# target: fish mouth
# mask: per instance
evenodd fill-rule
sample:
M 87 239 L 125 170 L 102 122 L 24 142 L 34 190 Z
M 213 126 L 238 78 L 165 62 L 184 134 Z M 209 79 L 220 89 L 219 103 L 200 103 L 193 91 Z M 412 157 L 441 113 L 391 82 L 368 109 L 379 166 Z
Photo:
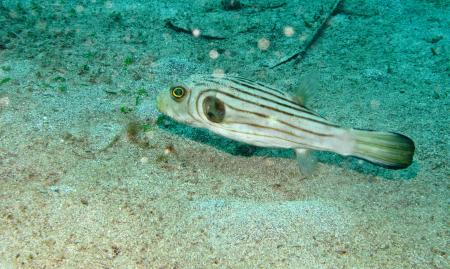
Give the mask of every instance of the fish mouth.
M 158 95 L 156 99 L 156 107 L 159 112 L 164 113 L 165 104 L 161 95 Z

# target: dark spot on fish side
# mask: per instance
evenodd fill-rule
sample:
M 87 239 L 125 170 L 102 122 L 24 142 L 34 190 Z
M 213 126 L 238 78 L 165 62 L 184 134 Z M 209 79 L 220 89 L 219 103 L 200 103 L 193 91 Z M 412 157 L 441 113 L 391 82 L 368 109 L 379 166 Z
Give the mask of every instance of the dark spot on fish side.
M 219 99 L 215 97 L 209 96 L 204 99 L 203 104 L 203 110 L 207 118 L 212 122 L 217 123 L 221 123 L 224 119 L 226 111 L 225 110 L 225 106 L 223 102 Z

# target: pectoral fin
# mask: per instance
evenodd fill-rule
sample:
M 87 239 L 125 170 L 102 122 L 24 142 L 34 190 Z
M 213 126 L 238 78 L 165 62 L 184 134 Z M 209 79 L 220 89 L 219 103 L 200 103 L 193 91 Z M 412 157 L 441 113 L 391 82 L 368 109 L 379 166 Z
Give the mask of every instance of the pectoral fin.
M 317 92 L 319 87 L 319 76 L 316 72 L 312 72 L 303 76 L 301 80 L 299 85 L 297 85 L 296 89 L 295 89 L 292 97 L 295 102 L 302 106 L 306 106 L 307 100 L 308 102 L 308 97 L 313 93 Z
M 317 161 L 317 159 L 313 156 L 312 151 L 308 149 L 298 148 L 299 149 L 295 149 L 297 161 L 300 169 L 301 173 L 306 177 L 310 176 L 314 171 L 316 167 Z

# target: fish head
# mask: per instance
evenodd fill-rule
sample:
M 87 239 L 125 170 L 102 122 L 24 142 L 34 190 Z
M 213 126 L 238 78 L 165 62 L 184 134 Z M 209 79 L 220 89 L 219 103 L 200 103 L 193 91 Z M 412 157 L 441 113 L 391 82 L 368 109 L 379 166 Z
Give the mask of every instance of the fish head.
M 180 83 L 174 84 L 160 92 L 156 100 L 156 106 L 159 111 L 160 112 L 178 122 L 189 125 L 197 127 L 203 127 L 202 120 L 199 115 L 196 109 L 196 100 L 198 93 L 203 89 L 196 87 L 192 84 L 191 80 L 187 80 Z
M 219 125 L 224 121 L 226 106 L 221 100 L 216 97 L 216 92 L 211 90 L 211 86 L 209 83 L 202 80 L 203 76 L 192 76 L 190 79 L 178 84 L 176 84 L 161 92 L 157 97 L 157 109 L 162 113 L 178 122 L 201 128 L 207 128 L 213 125 Z
M 157 97 L 156 104 L 158 110 L 165 115 L 170 117 L 179 122 L 188 124 L 192 123 L 193 119 L 188 112 L 189 105 L 188 103 L 190 98 L 191 92 L 186 86 L 181 85 L 177 85 L 171 87 L 167 90 L 162 91 Z

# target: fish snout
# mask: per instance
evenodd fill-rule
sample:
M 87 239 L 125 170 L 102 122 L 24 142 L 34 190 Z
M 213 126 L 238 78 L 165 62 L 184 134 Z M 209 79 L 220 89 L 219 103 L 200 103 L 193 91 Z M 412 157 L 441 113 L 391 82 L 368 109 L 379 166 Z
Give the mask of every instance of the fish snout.
M 164 108 L 166 107 L 165 102 L 163 96 L 160 95 L 162 94 L 159 94 L 156 99 L 156 107 L 159 112 L 164 113 Z

